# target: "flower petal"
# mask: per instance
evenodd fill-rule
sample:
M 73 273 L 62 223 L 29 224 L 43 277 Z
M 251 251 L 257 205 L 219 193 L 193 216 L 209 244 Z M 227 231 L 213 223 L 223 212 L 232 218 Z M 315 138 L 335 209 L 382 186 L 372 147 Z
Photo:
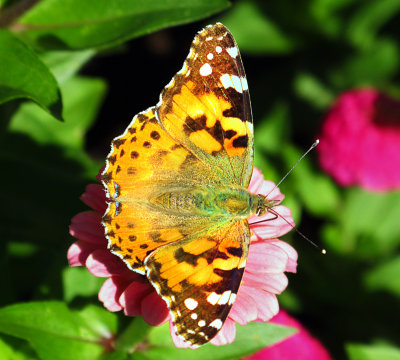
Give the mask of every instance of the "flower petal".
M 291 246 L 285 242 L 278 239 L 274 239 L 269 241 L 276 246 L 280 247 L 288 256 L 288 260 L 285 271 L 294 273 L 296 272 L 298 255 L 295 249 Z
M 242 325 L 244 325 L 249 322 L 257 319 L 257 304 L 252 297 L 248 295 L 246 291 L 246 286 L 244 289 L 242 284 L 238 292 L 236 300 L 233 305 L 231 310 L 229 314 L 229 318 L 233 319 L 233 320 Z
M 100 277 L 109 277 L 113 275 L 119 275 L 123 274 L 127 272 L 131 272 L 127 267 L 122 261 L 122 260 L 107 250 L 99 249 L 91 253 L 86 262 L 86 266 L 91 273 L 95 276 Z
M 75 242 L 69 247 L 67 254 L 68 261 L 70 266 L 84 266 L 86 262 L 86 260 L 91 253 L 97 249 L 97 247 L 87 242 L 82 240 L 79 240 Z
M 99 292 L 99 299 L 104 305 L 108 310 L 113 312 L 122 310 L 122 307 L 118 300 L 119 300 L 120 296 L 125 289 L 131 281 L 131 279 L 123 277 L 117 276 L 113 276 L 105 281 Z
M 258 274 L 254 274 L 249 272 L 244 272 L 242 283 L 255 288 L 259 288 L 265 291 L 270 292 L 274 294 L 280 294 L 287 286 L 288 280 L 284 273 L 272 274 L 263 274 L 261 278 Z
M 98 184 L 89 184 L 86 188 L 80 199 L 83 202 L 87 205 L 101 214 L 104 214 L 106 210 L 107 206 L 106 201 L 106 196 L 104 190 L 102 186 Z
M 107 243 L 106 239 L 104 235 L 104 230 L 101 224 L 101 217 L 98 213 L 91 211 L 87 211 L 79 213 L 72 218 L 70 228 L 70 234 L 77 238 L 105 248 L 107 247 Z
M 219 346 L 220 345 L 224 345 L 229 344 L 233 342 L 236 336 L 236 327 L 235 323 L 231 319 L 227 318 L 224 324 L 219 332 L 210 342 L 211 344 Z
M 288 254 L 269 240 L 262 240 L 252 243 L 249 249 L 249 253 L 246 266 L 246 271 L 256 273 L 261 277 L 261 273 L 279 273 L 285 271 L 286 266 L 288 262 Z
M 256 304 L 257 310 L 257 318 L 263 321 L 267 321 L 277 314 L 279 310 L 279 306 L 278 301 L 275 295 L 263 290 L 244 285 L 242 285 L 244 291 L 250 296 L 251 296 Z
M 156 292 L 157 291 L 153 291 L 147 295 L 143 300 L 141 304 L 142 316 L 144 321 L 148 324 L 152 326 L 157 326 L 162 324 L 166 322 L 169 318 L 169 312 L 167 306 L 165 302 Z
M 141 277 L 144 279 L 139 279 L 130 283 L 120 297 L 119 302 L 124 309 L 125 315 L 132 316 L 138 316 L 142 314 L 142 302 L 145 296 L 149 294 L 154 290 L 150 283 L 146 281 L 144 276 Z

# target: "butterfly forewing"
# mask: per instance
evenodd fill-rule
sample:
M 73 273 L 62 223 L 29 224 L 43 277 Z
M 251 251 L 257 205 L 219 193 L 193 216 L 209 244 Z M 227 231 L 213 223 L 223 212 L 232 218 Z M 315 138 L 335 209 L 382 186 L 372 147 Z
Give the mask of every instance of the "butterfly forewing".
M 161 123 L 170 135 L 194 153 L 201 160 L 214 167 L 214 172 L 218 173 L 220 177 L 229 183 L 247 187 L 251 177 L 253 160 L 253 132 L 251 108 L 247 82 L 238 48 L 231 34 L 221 23 L 207 27 L 197 34 L 194 40 L 189 54 L 182 69 L 176 75 L 162 92 L 160 101 L 156 108 L 156 113 Z

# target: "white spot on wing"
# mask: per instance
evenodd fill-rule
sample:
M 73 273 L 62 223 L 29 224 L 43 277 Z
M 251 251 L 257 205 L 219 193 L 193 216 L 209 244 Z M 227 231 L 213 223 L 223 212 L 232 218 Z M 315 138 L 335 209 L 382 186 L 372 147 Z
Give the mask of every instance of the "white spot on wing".
M 195 320 L 197 319 L 198 315 L 196 313 L 192 313 L 191 316 L 192 319 Z
M 241 83 L 243 91 L 249 90 L 248 89 L 248 85 L 246 77 L 242 77 L 241 79 Z
M 236 58 L 238 55 L 238 51 L 236 47 L 230 47 L 232 48 L 227 48 L 226 50 L 232 58 Z
M 215 319 L 214 321 L 209 324 L 209 326 L 213 327 L 217 329 L 220 329 L 221 328 L 223 324 L 221 320 L 219 319 Z
M 220 297 L 220 295 L 214 292 L 212 292 L 207 298 L 207 300 L 210 304 L 214 305 L 216 304 Z
M 208 60 L 212 60 L 213 58 L 213 54 L 211 53 L 210 52 L 207 56 Z
M 210 65 L 207 63 L 205 63 L 200 69 L 199 71 L 201 76 L 207 76 L 211 74 L 212 73 L 212 69 Z
M 239 77 L 235 75 L 223 74 L 220 78 L 220 80 L 225 89 L 230 88 L 228 87 L 233 87 L 237 92 L 242 93 L 243 91 L 241 81 Z
M 211 36 L 208 37 L 204 40 L 209 41 L 213 39 L 213 37 Z
M 220 46 L 216 46 L 216 49 L 217 53 L 221 53 L 222 52 L 222 48 Z
M 186 307 L 190 310 L 194 310 L 198 305 L 198 302 L 195 300 L 191 298 L 186 298 L 188 299 L 185 299 L 184 303 Z
M 225 305 L 229 300 L 231 293 L 230 289 L 229 291 L 225 291 L 220 298 L 217 303 L 220 305 Z
M 228 305 L 232 305 L 234 302 L 236 298 L 236 294 L 232 293 L 229 299 L 229 301 Z
M 203 320 L 201 320 L 198 322 L 198 326 L 200 327 L 204 327 L 206 324 L 207 323 Z

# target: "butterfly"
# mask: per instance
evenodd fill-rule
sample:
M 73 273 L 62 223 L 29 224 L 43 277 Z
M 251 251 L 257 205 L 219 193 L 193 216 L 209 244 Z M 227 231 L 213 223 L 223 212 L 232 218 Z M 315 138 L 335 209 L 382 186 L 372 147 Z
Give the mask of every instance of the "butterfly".
M 108 208 L 102 220 L 110 251 L 120 257 L 132 271 L 145 275 L 168 306 L 176 333 L 193 348 L 211 341 L 222 327 L 236 298 L 246 263 L 251 235 L 247 219 L 251 216 L 264 214 L 277 203 L 247 190 L 252 175 L 254 150 L 252 115 L 247 81 L 238 48 L 232 35 L 226 27 L 218 23 L 206 27 L 196 35 L 182 69 L 172 79 L 162 92 L 158 104 L 136 115 L 123 134 L 113 140 L 102 176 L 108 199 Z

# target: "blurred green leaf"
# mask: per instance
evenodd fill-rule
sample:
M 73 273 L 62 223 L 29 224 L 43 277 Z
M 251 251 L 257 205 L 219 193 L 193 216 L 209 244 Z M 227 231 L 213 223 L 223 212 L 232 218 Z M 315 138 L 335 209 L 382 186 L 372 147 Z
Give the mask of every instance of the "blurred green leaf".
M 390 345 L 372 345 L 352 344 L 348 344 L 346 347 L 347 352 L 350 360 L 400 360 L 400 349 Z
M 367 272 L 364 276 L 365 284 L 368 289 L 376 291 L 377 290 L 382 290 L 387 291 L 391 293 L 400 297 L 400 255 L 394 258 L 386 261 Z
M 28 135 L 40 144 L 62 146 L 66 155 L 71 158 L 79 161 L 89 168 L 89 173 L 94 174 L 99 170 L 99 165 L 95 163 L 88 157 L 84 151 L 84 146 L 85 134 L 93 122 L 100 106 L 106 90 L 106 86 L 103 80 L 90 78 L 76 77 L 71 79 L 62 86 L 62 90 L 64 101 L 64 113 L 65 123 L 53 122 L 50 116 L 33 104 L 23 104 L 15 114 L 9 125 L 9 129 L 14 132 Z
M 35 102 L 58 119 L 62 118 L 61 112 L 62 106 L 61 101 L 61 97 L 57 82 L 47 67 L 35 53 L 21 41 L 5 30 L 0 29 L 0 104 L 11 100 L 25 98 Z
M 168 324 L 161 327 L 155 328 L 150 333 L 149 341 L 152 346 L 145 354 L 149 359 L 166 360 L 168 359 L 183 360 L 211 359 L 220 360 L 240 359 L 253 353 L 265 347 L 269 346 L 282 340 L 295 333 L 295 329 L 283 326 L 267 323 L 252 322 L 244 326 L 237 326 L 237 333 L 234 343 L 224 346 L 216 346 L 207 344 L 199 348 L 195 351 L 188 349 L 179 349 L 174 347 L 171 338 Z
M 296 191 L 301 198 L 304 205 L 308 211 L 318 217 L 335 216 L 335 215 L 339 208 L 339 194 L 337 189 L 332 180 L 312 169 L 311 164 L 311 153 L 308 157 L 304 158 L 296 167 L 287 179 L 281 186 L 284 193 L 286 188 L 296 189 Z M 302 152 L 292 146 L 288 146 L 283 149 L 283 153 L 287 169 L 294 165 L 297 160 L 302 156 Z
M 355 254 L 359 257 L 374 258 L 378 255 L 386 255 L 391 253 L 400 243 L 400 229 L 398 225 L 398 220 L 400 216 L 400 192 L 376 193 L 371 193 L 358 188 L 350 188 L 342 198 L 340 211 L 338 211 L 338 224 L 326 226 L 324 232 L 324 236 L 331 248 L 340 253 L 351 253 Z
M 369 0 L 362 3 L 360 10 L 355 13 L 348 23 L 347 31 L 347 35 L 353 44 L 363 49 L 376 49 L 375 45 L 375 41 L 377 34 L 381 27 L 397 14 L 400 10 L 400 0 L 387 0 L 373 1 Z
M 400 61 L 399 56 L 399 49 L 396 42 L 388 39 L 377 41 L 367 50 L 351 54 L 342 65 L 336 66 L 329 76 L 333 84 L 340 89 L 345 89 L 353 87 L 372 86 L 376 87 L 385 85 L 388 80 L 395 75 L 398 70 Z
M 268 17 L 268 15 L 261 10 L 256 1 L 252 0 L 247 0 L 243 1 L 237 1 L 231 11 L 221 18 L 221 22 L 228 27 L 235 37 L 241 52 L 246 52 L 252 54 L 260 54 L 269 53 L 278 54 L 287 53 L 292 52 L 296 45 L 295 41 L 285 34 L 283 30 Z M 251 21 L 244 21 L 244 19 L 251 19 Z
M 117 332 L 117 327 L 118 323 L 116 314 L 109 311 L 102 307 L 88 304 L 86 307 L 79 311 L 78 315 L 81 319 L 83 324 L 101 339 L 111 339 L 113 335 Z
M 86 49 L 88 50 L 76 51 L 48 51 L 44 53 L 40 54 L 41 59 L 48 67 L 54 75 L 60 85 L 64 84 L 64 83 L 79 71 L 83 65 L 87 63 L 96 53 L 96 51 L 92 49 Z
M 90 328 L 87 325 L 76 312 L 69 310 L 62 302 L 30 302 L 32 303 L 16 304 L 0 309 L 0 332 L 27 340 L 37 352 L 41 359 L 46 360 L 55 360 L 60 359 L 65 360 L 88 359 L 96 359 L 105 349 L 100 345 L 101 337 Z M 111 331 L 107 334 L 111 337 Z
M 201 19 L 226 9 L 229 5 L 228 0 L 182 0 L 124 1 L 90 0 L 83 2 L 79 0 L 69 0 L 61 2 L 57 0 L 43 0 L 20 19 L 19 23 L 15 26 L 19 28 L 21 35 L 43 48 L 52 49 L 80 49 L 92 47 L 108 47 L 142 35 L 156 31 L 166 27 Z
M 294 87 L 298 97 L 308 102 L 317 109 L 326 109 L 333 101 L 336 95 L 327 86 L 321 83 L 321 80 L 309 73 L 300 72 L 297 76 L 294 81 Z
M 64 300 L 68 302 L 72 301 L 75 297 L 81 296 L 85 297 L 92 296 L 98 293 L 102 284 L 104 283 L 104 279 L 93 276 L 86 268 L 76 267 L 68 267 L 63 270 L 62 276 L 63 282 L 63 286 Z
M 14 347 L 9 344 L 6 342 L 0 337 L 0 359 L 3 360 L 33 360 L 38 358 L 27 354 L 19 349 L 21 348 Z
M 134 318 L 123 331 L 119 335 L 116 341 L 116 349 L 124 351 L 128 353 L 131 353 L 136 350 L 136 346 L 148 335 L 153 328 L 144 321 L 142 317 L 139 316 Z

